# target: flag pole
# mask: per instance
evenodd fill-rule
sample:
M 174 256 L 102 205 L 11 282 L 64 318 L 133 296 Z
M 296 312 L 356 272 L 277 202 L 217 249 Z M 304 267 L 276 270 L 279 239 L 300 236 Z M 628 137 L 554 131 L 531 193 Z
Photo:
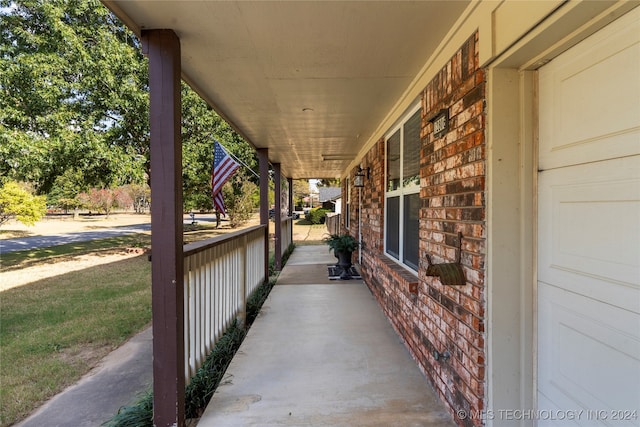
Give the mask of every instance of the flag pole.
M 241 164 L 251 172 L 259 179 L 260 178 L 258 174 L 247 165 L 241 160 L 237 157 L 229 150 L 223 145 L 218 141 L 218 142 L 232 158 Z

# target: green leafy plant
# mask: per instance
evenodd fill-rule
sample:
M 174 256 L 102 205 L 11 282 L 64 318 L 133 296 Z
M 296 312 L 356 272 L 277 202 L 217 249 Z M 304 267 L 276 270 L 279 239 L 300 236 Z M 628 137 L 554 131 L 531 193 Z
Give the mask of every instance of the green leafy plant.
M 225 184 L 222 189 L 224 197 L 227 213 L 229 217 L 229 223 L 232 229 L 238 227 L 250 220 L 256 208 L 254 194 L 259 193 L 257 185 L 249 180 L 244 171 L 239 171 L 236 175 Z
M 26 225 L 32 225 L 43 217 L 46 212 L 46 201 L 44 196 L 35 196 L 23 186 L 16 182 L 12 181 L 7 181 L 0 189 L 0 225 L 14 218 Z
M 151 389 L 149 389 L 142 395 L 136 404 L 129 406 L 125 406 L 119 409 L 118 413 L 108 421 L 101 425 L 105 427 L 153 427 L 153 393 Z
M 313 224 L 323 224 L 325 221 L 327 211 L 328 212 L 330 212 L 330 210 L 322 208 L 313 208 L 315 209 L 311 209 L 305 216 L 305 220 L 306 219 Z
M 359 247 L 359 243 L 354 237 L 349 234 L 330 234 L 332 235 L 322 240 L 329 245 L 329 250 L 333 250 L 336 252 L 353 252 Z

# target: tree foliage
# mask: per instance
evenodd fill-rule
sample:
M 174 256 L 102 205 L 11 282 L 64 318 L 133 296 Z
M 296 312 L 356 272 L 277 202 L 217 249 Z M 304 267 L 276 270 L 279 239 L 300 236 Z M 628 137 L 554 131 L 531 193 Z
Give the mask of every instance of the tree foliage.
M 247 168 L 257 170 L 257 160 L 254 150 L 191 89 L 183 82 L 182 89 L 182 131 L 183 155 L 183 196 L 185 210 L 212 210 L 212 202 L 211 169 L 213 164 L 214 150 L 214 140 L 218 140 L 230 154 L 237 158 L 243 163 L 237 173 L 256 184 L 256 178 Z M 239 181 L 233 180 L 236 186 L 241 185 Z M 230 202 L 225 197 L 225 203 Z
M 0 37 L 0 176 L 32 183 L 39 194 L 48 194 L 51 202 L 68 209 L 76 205 L 75 196 L 92 188 L 116 188 L 123 185 L 141 186 L 150 180 L 149 138 L 148 61 L 142 56 L 139 40 L 110 12 L 97 0 L 0 0 Z M 212 205 L 210 176 L 213 157 L 213 140 L 218 139 L 227 149 L 251 168 L 256 169 L 256 159 L 252 148 L 191 89 L 182 83 L 183 196 L 185 209 L 210 210 Z
M 334 178 L 330 179 L 318 179 L 316 183 L 317 188 L 318 187 L 339 187 L 340 185 L 340 179 L 338 178 Z
M 302 207 L 304 204 L 304 198 L 309 197 L 310 191 L 309 184 L 308 180 L 293 180 L 293 196 L 294 206 L 298 207 Z
M 47 201 L 49 205 L 56 206 L 66 211 L 78 208 L 82 205 L 77 196 L 85 189 L 83 172 L 79 170 L 66 169 L 63 174 L 56 177 L 51 190 L 47 196 Z
M 247 179 L 245 173 L 239 172 L 225 184 L 222 189 L 225 201 L 225 205 L 231 228 L 234 228 L 244 224 L 249 220 L 254 212 L 257 205 L 255 196 L 258 192 L 258 186 L 254 183 Z
M 142 57 L 137 39 L 97 0 L 3 0 L 2 6 L 12 6 L 0 15 L 0 134 L 0 173 L 13 179 L 32 182 L 40 194 L 50 192 L 57 178 L 69 170 L 82 172 L 86 186 L 108 186 L 143 181 L 148 155 L 148 118 L 147 63 Z
M 93 211 L 103 213 L 108 217 L 115 208 L 132 209 L 134 204 L 134 200 L 131 195 L 127 190 L 127 187 L 119 187 L 114 189 L 104 189 L 92 188 L 87 192 L 79 193 L 78 198 L 81 205 Z
M 28 190 L 26 186 L 14 181 L 7 181 L 0 189 L 0 225 L 14 218 L 26 225 L 33 225 L 36 221 L 40 220 L 46 212 L 46 201 L 44 196 L 35 196 Z

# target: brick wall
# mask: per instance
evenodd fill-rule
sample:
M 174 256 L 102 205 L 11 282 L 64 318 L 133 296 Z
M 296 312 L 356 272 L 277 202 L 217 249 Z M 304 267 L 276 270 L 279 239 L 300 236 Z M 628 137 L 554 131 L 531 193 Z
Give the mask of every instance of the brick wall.
M 458 411 L 479 411 L 483 410 L 485 373 L 484 333 L 485 185 L 485 118 L 484 113 L 485 83 L 483 71 L 478 67 L 477 38 L 476 33 L 461 48 L 424 89 L 422 99 L 422 141 L 420 165 L 420 193 L 422 206 L 420 212 L 419 270 L 417 276 L 401 267 L 384 255 L 384 140 L 379 141 L 362 160 L 361 166 L 371 168 L 371 178 L 365 181 L 360 204 L 358 189 L 352 188 L 350 233 L 358 235 L 358 207 L 362 210 L 363 259 L 361 268 L 363 277 L 420 367 L 460 426 L 482 425 L 478 418 L 458 417 Z M 462 232 L 461 264 L 466 278 L 465 286 L 443 286 L 438 277 L 426 276 L 428 254 L 434 263 L 456 261 L 457 233 Z M 442 109 L 449 109 L 449 131 L 441 138 L 434 138 L 431 118 Z M 445 362 L 436 360 L 433 353 L 450 351 L 451 358 Z

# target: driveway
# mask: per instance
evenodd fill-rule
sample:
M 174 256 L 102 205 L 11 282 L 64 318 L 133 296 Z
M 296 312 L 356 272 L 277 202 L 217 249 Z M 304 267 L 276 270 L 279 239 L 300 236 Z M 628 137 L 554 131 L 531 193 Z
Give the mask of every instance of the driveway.
M 0 253 L 4 253 L 22 250 L 27 250 L 44 247 L 48 247 L 71 243 L 107 238 L 136 233 L 147 232 L 151 230 L 151 223 L 143 223 L 145 224 L 130 225 L 96 230 L 82 231 L 70 233 L 66 233 L 52 234 L 44 236 L 35 236 L 0 240 Z

